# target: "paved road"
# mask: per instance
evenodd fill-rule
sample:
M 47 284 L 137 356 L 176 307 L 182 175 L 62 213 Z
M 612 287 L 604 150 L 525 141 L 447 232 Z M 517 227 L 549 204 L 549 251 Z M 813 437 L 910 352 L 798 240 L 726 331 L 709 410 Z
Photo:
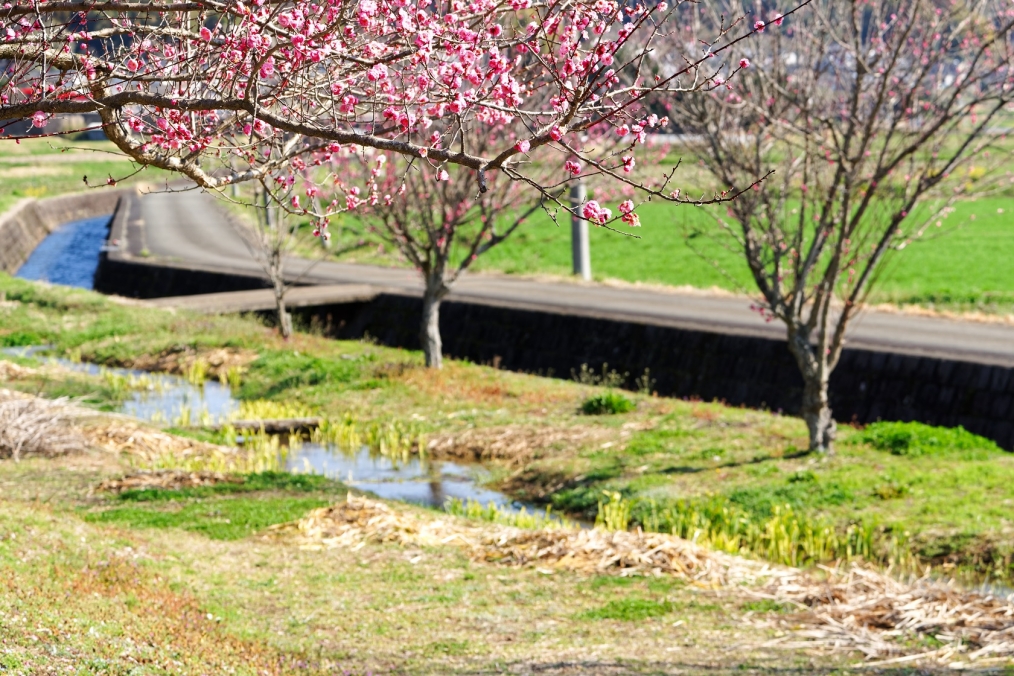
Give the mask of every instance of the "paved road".
M 596 284 L 539 281 L 499 275 L 473 274 L 460 279 L 450 298 L 555 311 L 579 315 L 622 318 L 678 327 L 782 338 L 785 330 L 776 322 L 768 323 L 749 308 L 750 300 L 742 298 L 612 287 Z M 239 226 L 227 219 L 211 197 L 195 192 L 151 194 L 140 198 L 140 214 L 131 214 L 125 250 L 135 255 L 146 249 L 153 258 L 209 267 L 224 267 L 251 272 L 263 271 Z M 867 311 L 854 322 L 847 341 L 851 347 L 962 359 L 1014 367 L 1014 326 Z M 419 294 L 422 282 L 413 271 L 369 266 L 290 259 L 287 264 L 289 278 L 316 284 L 367 284 Z

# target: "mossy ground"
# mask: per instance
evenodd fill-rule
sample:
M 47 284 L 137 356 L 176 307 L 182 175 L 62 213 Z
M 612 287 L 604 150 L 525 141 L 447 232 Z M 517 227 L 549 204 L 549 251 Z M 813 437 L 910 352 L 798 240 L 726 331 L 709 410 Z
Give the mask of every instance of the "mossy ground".
M 138 492 L 115 498 L 92 492 L 96 484 L 127 469 L 118 459 L 100 453 L 58 459 L 0 463 L 0 638 L 0 673 L 48 673 L 72 666 L 81 673 L 280 673 L 333 671 L 413 673 L 690 673 L 832 671 L 856 662 L 853 655 L 815 655 L 762 648 L 776 630 L 743 619 L 781 613 L 783 608 L 747 607 L 730 597 L 660 579 L 615 580 L 470 563 L 457 549 L 408 550 L 388 545 L 369 545 L 359 550 L 304 551 L 263 536 L 267 528 L 339 499 L 346 489 L 333 481 L 254 477 L 244 487 Z M 901 455 L 876 447 L 857 430 L 844 429 L 837 456 L 826 459 L 802 453 L 806 428 L 796 419 L 770 413 L 628 393 L 635 410 L 611 415 L 584 415 L 580 404 L 603 389 L 453 361 L 437 374 L 424 369 L 418 353 L 300 333 L 287 343 L 252 318 L 200 316 L 120 305 L 94 294 L 0 277 L 0 288 L 13 303 L 0 310 L 0 345 L 51 344 L 55 353 L 114 365 L 181 347 L 196 351 L 229 348 L 257 352 L 240 381 L 240 396 L 299 403 L 329 417 L 351 416 L 362 421 L 407 421 L 431 434 L 512 425 L 536 429 L 594 429 L 593 442 L 556 442 L 538 448 L 520 468 L 506 464 L 493 474 L 503 489 L 579 513 L 594 509 L 606 489 L 634 501 L 718 500 L 760 520 L 781 504 L 840 526 L 867 518 L 912 534 L 928 560 L 973 566 L 972 556 L 999 555 L 1010 542 L 1009 506 L 1014 498 L 1014 458 L 990 448 L 971 454 L 928 453 Z M 72 394 L 97 407 L 113 407 L 116 393 L 102 390 L 101 379 L 52 372 L 3 384 L 47 395 Z

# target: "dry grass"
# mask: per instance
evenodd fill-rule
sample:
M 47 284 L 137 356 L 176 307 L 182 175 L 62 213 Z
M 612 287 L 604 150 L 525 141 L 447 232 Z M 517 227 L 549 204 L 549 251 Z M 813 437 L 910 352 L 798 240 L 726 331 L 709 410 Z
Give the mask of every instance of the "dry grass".
M 128 490 L 160 489 L 175 490 L 215 485 L 225 483 L 241 484 L 245 481 L 243 477 L 214 472 L 201 471 L 191 472 L 179 470 L 156 470 L 137 472 L 119 479 L 108 479 L 103 481 L 96 487 L 96 491 L 115 493 L 121 493 Z
M 32 368 L 23 366 L 4 360 L 0 360 L 0 380 L 6 381 L 19 380 L 35 376 L 39 370 Z
M 83 450 L 88 443 L 75 425 L 82 414 L 65 400 L 50 400 L 22 395 L 8 390 L 0 390 L 0 459 L 11 458 L 16 461 L 31 455 L 53 457 Z
M 563 403 L 569 406 L 574 405 L 574 391 L 564 383 L 549 382 L 534 382 L 522 375 L 504 371 L 490 371 L 476 366 L 457 362 L 449 362 L 436 374 L 421 366 L 399 369 L 398 373 L 389 373 L 388 377 L 410 386 L 412 390 L 429 399 L 485 405 L 530 407 L 553 406 Z
M 607 428 L 584 426 L 561 427 L 557 426 L 527 426 L 514 424 L 500 427 L 468 429 L 462 432 L 437 435 L 428 441 L 427 452 L 435 458 L 452 458 L 473 461 L 499 461 L 511 466 L 521 466 L 549 451 L 574 450 L 581 447 L 603 442 L 618 436 L 617 431 Z
M 861 651 L 870 659 L 880 659 L 885 664 L 929 658 L 956 668 L 971 663 L 981 666 L 992 661 L 1008 661 L 1014 654 L 1014 604 L 1012 600 L 963 590 L 953 584 L 927 578 L 904 582 L 860 566 L 852 566 L 844 570 L 824 568 L 827 578 L 822 582 L 805 573 L 774 576 L 758 596 L 783 603 L 790 602 L 805 610 L 793 618 L 810 626 L 793 637 L 771 643 L 783 647 L 823 647 L 833 650 L 843 648 Z M 939 649 L 910 651 L 899 645 L 896 639 L 916 636 L 931 637 L 944 645 Z
M 905 582 L 855 564 L 846 570 L 823 568 L 823 575 L 782 566 L 774 566 L 713 551 L 673 536 L 654 533 L 559 529 L 526 530 L 493 524 L 478 525 L 448 517 L 434 517 L 350 495 L 344 503 L 313 511 L 301 521 L 273 528 L 277 534 L 288 534 L 305 548 L 346 548 L 356 551 L 368 542 L 394 543 L 407 547 L 455 546 L 464 549 L 473 561 L 513 566 L 531 566 L 548 573 L 561 569 L 586 574 L 672 576 L 695 585 L 799 609 L 788 624 L 795 630 L 789 637 L 769 642 L 766 647 L 860 651 L 871 660 L 912 661 L 929 658 L 947 664 L 982 663 L 1014 657 L 1014 603 L 1009 599 L 1000 599 L 927 579 Z M 944 647 L 928 652 L 911 645 L 930 636 Z

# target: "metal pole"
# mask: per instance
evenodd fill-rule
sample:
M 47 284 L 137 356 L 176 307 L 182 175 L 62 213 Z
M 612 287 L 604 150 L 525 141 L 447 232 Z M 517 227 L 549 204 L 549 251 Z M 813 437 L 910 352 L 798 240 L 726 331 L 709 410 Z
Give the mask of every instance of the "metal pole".
M 580 210 L 586 201 L 587 192 L 583 181 L 579 181 L 570 188 L 570 200 L 572 211 L 572 251 L 573 273 L 580 276 L 587 281 L 591 281 L 591 269 L 588 227 L 588 221 L 580 217 Z

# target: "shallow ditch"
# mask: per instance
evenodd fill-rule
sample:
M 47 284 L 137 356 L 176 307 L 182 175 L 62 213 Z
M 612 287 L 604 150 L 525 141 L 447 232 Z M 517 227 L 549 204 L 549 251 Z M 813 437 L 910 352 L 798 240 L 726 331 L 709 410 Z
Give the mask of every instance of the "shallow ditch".
M 279 450 L 279 467 L 289 472 L 318 474 L 341 481 L 359 490 L 371 492 L 380 498 L 443 507 L 449 499 L 473 500 L 511 510 L 519 510 L 525 506 L 500 492 L 483 487 L 483 483 L 489 480 L 490 470 L 480 463 L 458 463 L 413 456 L 403 459 L 384 456 L 365 445 L 355 448 L 304 441 Z M 207 426 L 230 422 L 239 410 L 239 400 L 234 397 L 228 384 L 212 380 L 196 384 L 180 376 L 129 369 L 106 367 L 44 355 L 46 347 L 5 348 L 2 352 L 14 356 L 38 358 L 68 370 L 127 384 L 128 390 L 115 411 L 154 425 Z

